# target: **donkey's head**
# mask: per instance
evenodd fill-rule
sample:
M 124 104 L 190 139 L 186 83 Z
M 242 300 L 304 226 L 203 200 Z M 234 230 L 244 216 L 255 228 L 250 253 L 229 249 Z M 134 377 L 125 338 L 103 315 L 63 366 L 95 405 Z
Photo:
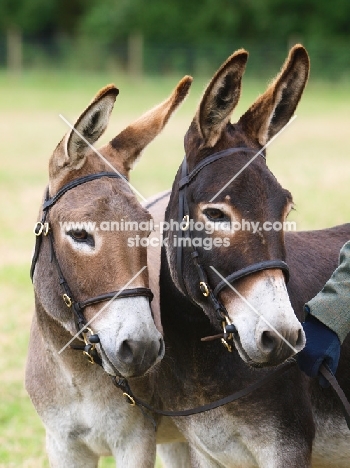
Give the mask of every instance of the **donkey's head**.
M 187 201 L 189 218 L 198 223 L 188 237 L 195 239 L 197 253 L 193 253 L 193 247 L 184 247 L 182 265 L 183 283 L 178 268 L 172 271 L 173 280 L 180 290 L 192 297 L 208 316 L 213 324 L 218 324 L 218 314 L 226 324 L 232 323 L 236 330 L 232 338 L 243 360 L 254 365 L 276 365 L 303 348 L 305 341 L 303 330 L 294 313 L 287 293 L 283 261 L 285 257 L 284 235 L 281 227 L 293 205 L 291 194 L 281 186 L 267 167 L 264 146 L 288 123 L 299 101 L 308 78 L 309 62 L 307 53 L 301 45 L 292 48 L 282 70 L 266 91 L 235 124 L 230 124 L 230 116 L 240 98 L 241 82 L 248 55 L 246 51 L 240 50 L 233 54 L 216 73 L 206 90 L 194 119 L 185 137 L 185 148 L 189 179 L 178 173 L 167 216 L 176 220 L 183 215 L 178 209 L 178 192 L 176 188 L 180 186 L 180 206 L 182 195 Z M 170 241 L 167 254 L 170 265 L 176 266 L 177 250 Z M 240 271 L 242 275 L 230 285 L 225 282 L 219 287 L 220 280 Z M 219 300 L 226 310 L 226 315 L 214 312 L 215 299 Z M 199 289 L 199 281 L 207 282 L 214 293 L 214 299 L 203 283 Z M 248 267 L 254 265 L 250 274 Z M 199 272 L 202 266 L 204 276 Z
M 49 235 L 43 239 L 34 274 L 34 283 L 38 311 L 42 318 L 41 323 L 45 329 L 45 319 L 48 315 L 63 327 L 52 339 L 60 340 L 56 347 L 68 341 L 64 328 L 72 335 L 77 333 L 76 321 L 82 317 L 94 334 L 98 335 L 99 343 L 96 348 L 105 370 L 111 374 L 119 373 L 127 377 L 142 375 L 163 357 L 164 349 L 162 336 L 155 326 L 150 309 L 148 283 L 146 250 L 141 241 L 149 235 L 150 225 L 150 215 L 139 203 L 128 182 L 130 168 L 143 149 L 160 133 L 172 113 L 185 97 L 191 84 L 191 78 L 185 77 L 167 100 L 145 114 L 98 151 L 92 147 L 106 128 L 118 91 L 112 84 L 100 91 L 54 151 L 49 163 L 49 198 L 53 201 L 44 220 L 49 223 Z M 128 238 L 138 236 L 140 240 L 139 247 L 129 248 Z M 101 296 L 109 293 L 108 300 L 124 289 L 115 300 L 101 302 Z M 90 176 L 106 171 L 110 174 L 91 180 Z M 50 332 L 50 326 L 46 324 L 46 337 Z M 85 182 L 78 185 L 77 180 Z

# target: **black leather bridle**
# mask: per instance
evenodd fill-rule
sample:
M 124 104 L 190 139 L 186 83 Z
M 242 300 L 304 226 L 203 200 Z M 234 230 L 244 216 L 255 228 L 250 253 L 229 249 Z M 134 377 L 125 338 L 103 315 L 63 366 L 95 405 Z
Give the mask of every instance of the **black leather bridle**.
M 34 252 L 31 265 L 30 274 L 32 282 L 35 268 L 39 255 L 43 237 L 47 237 L 50 243 L 51 253 L 51 262 L 54 261 L 58 273 L 59 283 L 63 293 L 62 298 L 65 304 L 68 308 L 72 308 L 77 332 L 80 338 L 84 339 L 85 344 L 81 346 L 72 346 L 73 349 L 81 349 L 88 358 L 90 362 L 102 365 L 102 361 L 95 348 L 95 344 L 99 342 L 98 335 L 94 334 L 90 328 L 86 327 L 86 321 L 83 312 L 86 307 L 114 299 L 142 296 L 146 297 L 151 301 L 153 298 L 153 294 L 149 288 L 142 287 L 125 289 L 105 293 L 88 299 L 83 301 L 77 301 L 68 284 L 64 276 L 55 250 L 53 234 L 49 224 L 49 209 L 66 193 L 70 190 L 78 186 L 103 177 L 124 179 L 120 174 L 109 172 L 101 172 L 79 178 L 72 181 L 63 186 L 54 196 L 50 197 L 48 188 L 47 188 L 45 200 L 42 208 L 43 212 L 41 221 L 36 223 L 34 229 L 36 240 Z
M 216 153 L 205 158 L 188 173 L 187 161 L 185 156 L 181 168 L 181 177 L 179 183 L 179 198 L 178 221 L 180 228 L 178 232 L 177 247 L 177 257 L 176 261 L 177 277 L 182 293 L 194 302 L 187 289 L 183 277 L 183 245 L 188 245 L 191 249 L 191 257 L 196 268 L 199 278 L 199 287 L 202 295 L 210 301 L 214 309 L 223 329 L 223 335 L 222 342 L 229 351 L 232 351 L 232 345 L 228 343 L 233 341 L 233 333 L 237 332 L 229 317 L 227 310 L 218 298 L 219 293 L 228 285 L 236 281 L 253 273 L 269 269 L 281 269 L 284 273 L 286 284 L 289 279 L 289 269 L 286 263 L 279 259 L 265 260 L 243 268 L 230 274 L 213 289 L 210 285 L 205 268 L 200 264 L 198 251 L 194 246 L 191 237 L 190 227 L 191 215 L 188 202 L 187 193 L 187 188 L 191 182 L 199 173 L 202 169 L 219 160 L 239 152 L 250 153 L 264 157 L 263 154 L 256 149 L 244 147 L 239 147 L 235 148 L 230 148 Z

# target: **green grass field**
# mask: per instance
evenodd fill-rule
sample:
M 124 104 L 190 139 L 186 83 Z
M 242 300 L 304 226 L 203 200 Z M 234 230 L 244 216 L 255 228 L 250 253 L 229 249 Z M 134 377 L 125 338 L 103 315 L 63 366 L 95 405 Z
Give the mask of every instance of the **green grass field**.
M 63 114 L 70 122 L 77 117 L 98 90 L 107 83 L 114 82 L 120 90 L 108 130 L 102 140 L 106 142 L 142 113 L 168 96 L 181 76 L 152 79 L 148 78 L 138 82 L 116 75 L 69 74 L 62 72 L 31 72 L 15 80 L 0 72 L 0 201 L 0 308 L 1 332 L 0 373 L 1 377 L 0 398 L 0 467 L 15 467 L 38 468 L 48 466 L 44 445 L 44 431 L 23 387 L 24 370 L 31 318 L 33 311 L 33 297 L 29 274 L 29 267 L 34 238 L 32 231 L 47 178 L 48 158 L 67 129 L 58 115 Z M 271 146 L 268 152 L 268 164 L 282 185 L 293 193 L 296 209 L 292 216 L 300 230 L 326 227 L 350 220 L 350 83 L 329 84 L 310 81 L 297 112 L 297 118 L 290 126 Z M 195 80 L 189 97 L 169 123 L 160 137 L 147 148 L 133 174 L 132 182 L 145 197 L 169 188 L 183 155 L 183 136 L 194 114 L 206 81 L 204 78 Z M 242 100 L 233 117 L 233 122 L 265 88 L 266 82 L 244 82 Z M 101 462 L 103 467 L 114 467 L 112 459 Z

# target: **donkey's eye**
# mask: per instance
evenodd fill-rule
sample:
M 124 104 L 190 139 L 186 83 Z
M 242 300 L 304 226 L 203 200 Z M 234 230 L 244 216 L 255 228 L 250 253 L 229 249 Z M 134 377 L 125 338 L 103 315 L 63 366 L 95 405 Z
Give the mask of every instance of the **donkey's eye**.
M 89 234 L 86 230 L 82 229 L 83 230 L 72 230 L 66 233 L 71 237 L 71 238 L 77 242 L 86 243 L 92 246 L 94 246 L 94 239 L 91 234 Z
M 227 219 L 226 215 L 220 210 L 215 208 L 208 208 L 203 211 L 203 212 L 207 217 L 210 220 L 218 221 L 222 221 Z
M 87 240 L 88 236 L 88 233 L 84 230 L 73 230 L 75 231 L 70 231 L 69 234 L 76 240 L 80 241 Z

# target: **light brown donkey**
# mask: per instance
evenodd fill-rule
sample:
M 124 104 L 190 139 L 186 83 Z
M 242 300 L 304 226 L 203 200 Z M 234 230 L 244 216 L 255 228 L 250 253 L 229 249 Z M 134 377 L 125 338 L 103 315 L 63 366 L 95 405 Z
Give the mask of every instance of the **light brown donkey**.
M 145 146 L 159 134 L 173 112 L 186 96 L 191 83 L 191 77 L 184 77 L 168 99 L 144 115 L 97 152 L 92 147 L 106 128 L 118 91 L 112 84 L 101 90 L 56 148 L 49 162 L 49 184 L 35 230 L 37 241 L 32 264 L 32 274 L 35 296 L 35 312 L 32 325 L 26 374 L 26 388 L 46 428 L 46 443 L 51 467 L 97 467 L 99 456 L 114 455 L 119 467 L 153 467 L 155 460 L 155 432 L 151 421 L 144 416 L 138 408 L 132 408 L 111 382 L 109 375 L 129 377 L 136 392 L 148 399 L 150 390 L 143 376 L 163 357 L 164 349 L 163 339 L 152 318 L 150 306 L 151 293 L 148 287 L 146 248 L 140 247 L 132 249 L 127 247 L 128 230 L 115 232 L 102 229 L 102 223 L 128 221 L 148 223 L 151 217 L 139 203 L 128 183 L 129 169 Z M 134 227 L 140 237 L 148 237 L 149 231 Z M 89 360 L 101 365 L 90 365 Z

